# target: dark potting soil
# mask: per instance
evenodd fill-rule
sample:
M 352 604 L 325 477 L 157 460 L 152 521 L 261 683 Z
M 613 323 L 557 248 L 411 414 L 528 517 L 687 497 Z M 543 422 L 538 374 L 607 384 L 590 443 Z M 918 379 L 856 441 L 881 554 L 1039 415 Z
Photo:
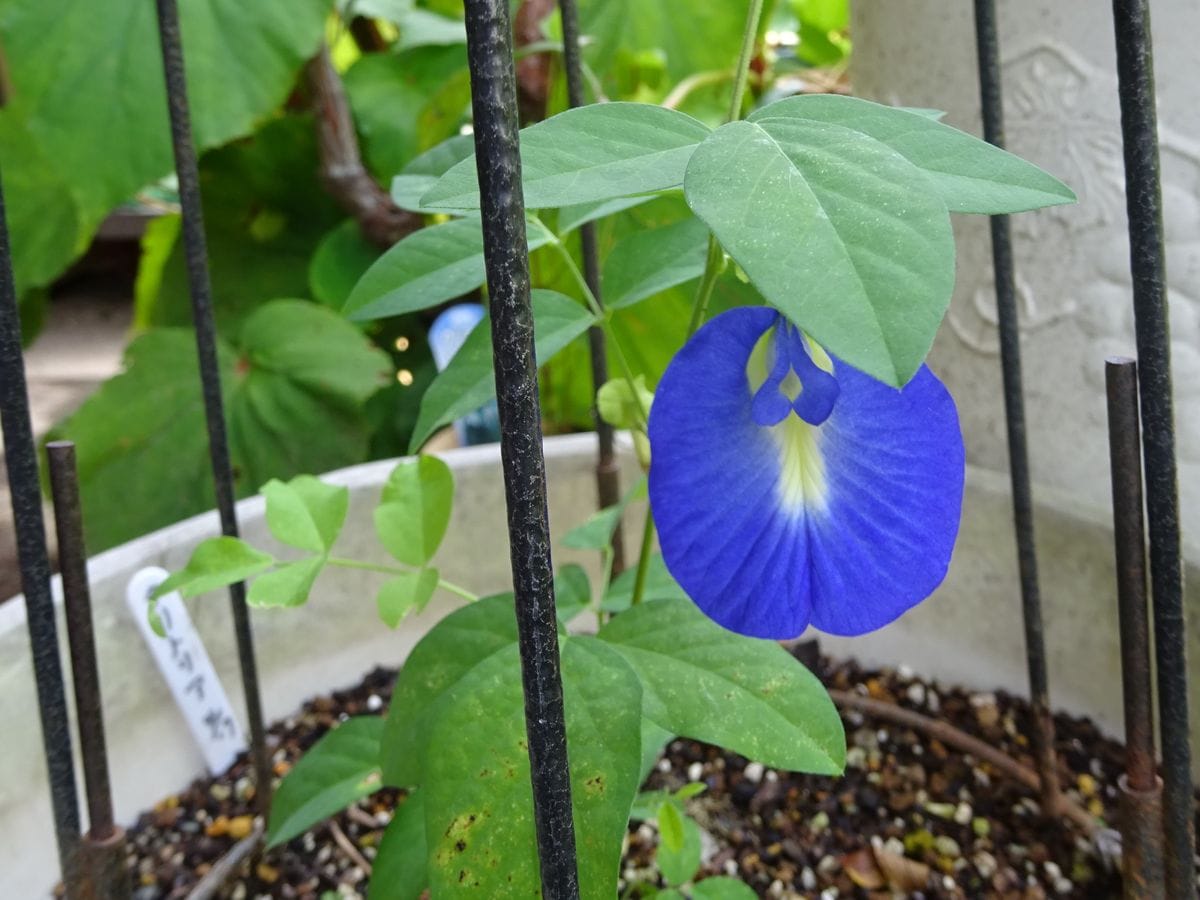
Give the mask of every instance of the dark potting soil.
M 706 833 L 704 875 L 728 875 L 742 880 L 765 898 L 987 898 L 1118 897 L 1119 874 L 1075 824 L 1042 816 L 1030 792 L 989 767 L 926 735 L 844 711 L 848 748 L 846 774 L 837 778 L 799 775 L 766 769 L 735 754 L 690 740 L 673 741 L 647 781 L 646 789 L 675 788 L 701 780 L 708 789 L 686 802 L 688 811 Z M 198 781 L 144 814 L 130 831 L 136 900 L 178 900 L 214 863 L 253 827 L 253 790 L 244 758 L 221 777 Z M 230 881 L 223 896 L 243 900 L 266 897 L 317 900 L 366 897 L 367 869 L 400 793 L 386 789 L 280 847 Z M 907 670 L 862 670 L 856 664 L 819 662 L 816 670 L 828 686 L 890 702 L 937 717 L 1029 764 L 1027 704 L 1003 692 L 980 693 L 924 682 Z M 1120 745 L 1103 737 L 1089 720 L 1060 715 L 1055 718 L 1063 789 L 1095 815 L 1114 822 L 1122 754 Z M 357 687 L 312 700 L 297 714 L 270 728 L 275 773 L 281 777 L 306 749 L 343 717 L 384 712 L 396 672 L 376 668 Z M 654 880 L 653 853 L 658 837 L 652 824 L 633 823 L 622 867 L 622 889 Z M 641 896 L 635 886 L 623 896 Z

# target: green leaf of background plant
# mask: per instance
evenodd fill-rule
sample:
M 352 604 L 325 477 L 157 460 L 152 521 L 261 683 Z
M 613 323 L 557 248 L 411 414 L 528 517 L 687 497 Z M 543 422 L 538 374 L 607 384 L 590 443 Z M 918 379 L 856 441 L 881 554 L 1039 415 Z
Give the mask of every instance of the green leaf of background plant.
M 17 87 L 3 116 L 23 115 L 54 175 L 18 187 L 22 197 L 9 199 L 21 206 L 29 205 L 44 186 L 67 182 L 80 211 L 77 247 L 82 248 L 106 212 L 173 169 L 154 5 L 135 0 L 83 3 L 72 0 L 39 0 L 0 4 L 0 31 L 4 36 L 6 63 L 11 83 Z M 180 12 L 193 132 L 201 150 L 246 133 L 286 99 L 304 62 L 316 51 L 330 7 L 328 0 L 298 0 L 287 4 L 245 3 L 240 0 L 211 0 L 181 4 Z M 39 237 L 16 248 L 17 254 L 51 236 L 63 220 L 55 215 L 35 224 Z
M 659 810 L 660 842 L 655 853 L 655 861 L 664 879 L 671 885 L 681 885 L 691 880 L 700 867 L 702 848 L 699 825 L 689 817 L 680 814 L 673 804 L 667 803 Z M 671 827 L 678 826 L 678 834 L 671 834 L 679 841 L 668 840 L 668 832 L 663 830 L 664 811 L 669 821 L 672 812 L 675 817 Z
M 31 288 L 47 284 L 65 268 L 83 249 L 79 206 L 67 177 L 56 169 L 38 145 L 22 115 L 11 109 L 0 110 L 0 157 L 3 161 L 5 211 L 9 233 L 14 237 L 10 246 L 16 291 L 19 298 Z
M 273 479 L 263 486 L 262 493 L 266 500 L 266 521 L 273 535 L 281 542 L 297 548 L 320 553 L 331 549 L 345 521 L 349 503 L 349 491 L 347 487 L 328 484 L 310 475 L 299 475 L 286 483 Z
M 761 123 L 735 122 L 721 128 L 697 150 L 689 165 L 685 191 L 688 201 L 767 300 L 839 359 L 894 387 L 905 385 L 923 361 L 950 300 L 954 278 L 954 244 L 946 208 L 922 171 L 885 145 L 848 128 L 810 121 L 771 119 Z
M 430 724 L 444 695 L 485 659 L 517 641 L 517 629 L 512 594 L 487 597 L 452 612 L 435 625 L 412 650 L 398 676 L 388 710 L 382 761 L 386 784 L 397 787 L 412 787 L 422 783 L 420 756 L 423 743 L 428 739 Z
M 273 797 L 266 841 L 268 848 L 282 844 L 362 798 L 370 795 L 382 786 L 379 763 L 384 722 L 378 716 L 359 716 L 347 720 L 326 734 L 308 750 L 282 780 Z
M 362 276 L 381 255 L 381 251 L 365 238 L 356 219 L 347 219 L 327 233 L 317 245 L 308 266 L 308 284 L 313 298 L 324 305 L 336 310 L 341 310 L 354 287 Z
M 423 796 L 419 790 L 409 793 L 398 805 L 380 841 L 377 853 L 372 863 L 373 868 L 368 889 L 372 900 L 418 900 L 428 886 L 427 855 Z
M 660 804 L 657 810 L 657 821 L 662 846 L 677 852 L 683 849 L 684 837 L 683 815 L 675 805 L 669 800 Z
M 893 149 L 925 172 L 951 213 L 1006 214 L 1073 202 L 1076 196 L 1065 184 L 1039 168 L 1010 153 L 915 110 L 893 108 L 853 97 L 814 94 L 787 98 L 757 110 L 748 118 L 769 129 L 768 121 L 778 118 L 840 125 L 868 135 Z
M 684 284 L 700 277 L 705 267 L 709 232 L 704 223 L 694 217 L 665 227 L 629 236 L 614 247 L 604 263 L 603 292 L 605 305 L 611 308 L 627 307 L 679 284 Z
M 642 196 L 628 197 L 577 204 L 561 207 L 558 214 L 557 229 L 559 236 L 565 235 L 583 225 L 645 203 L 654 198 L 652 194 Z
M 558 621 L 565 626 L 591 603 L 591 588 L 587 573 L 579 564 L 568 564 L 559 568 L 554 580 L 556 609 Z
M 237 350 L 225 341 L 218 341 L 219 366 L 226 399 L 231 451 L 239 495 L 245 496 L 273 477 L 284 479 L 306 472 L 332 470 L 364 459 L 368 432 L 361 411 L 363 402 L 390 374 L 388 359 L 335 312 L 305 301 L 277 301 L 263 305 L 245 324 Z M 211 477 L 194 335 L 186 329 L 158 329 L 139 336 L 126 350 L 123 372 L 107 382 L 51 434 L 76 442 L 88 547 L 97 552 L 213 506 Z
M 214 308 L 219 334 L 234 335 L 243 322 L 266 302 L 279 298 L 304 298 L 310 295 L 309 268 L 314 252 L 332 229 L 347 218 L 319 180 L 320 165 L 313 118 L 308 114 L 287 114 L 269 119 L 251 138 L 211 150 L 200 158 L 200 176 Z M 181 240 L 175 240 L 168 252 L 139 262 L 139 282 L 147 285 L 138 291 L 135 325 L 140 328 L 159 326 L 191 327 L 192 315 L 184 249 Z M 157 276 L 146 270 L 162 265 Z
M 355 321 L 369 320 L 429 308 L 479 288 L 486 281 L 481 224 L 478 217 L 472 216 L 424 228 L 406 237 L 383 254 L 361 279 L 347 301 L 343 314 Z M 531 251 L 555 239 L 536 219 L 527 221 L 528 242 Z
M 344 74 L 343 82 L 370 170 L 380 179 L 388 179 L 400 172 L 403 166 L 424 150 L 454 134 L 465 117 L 466 107 L 464 103 L 457 118 L 439 117 L 437 131 L 422 121 L 422 114 L 435 104 L 440 90 L 454 75 L 467 70 L 466 52 L 463 47 L 430 46 L 396 53 L 368 53 L 361 56 Z
M 592 40 L 584 50 L 585 60 L 603 77 L 609 94 L 613 95 L 624 73 L 621 62 L 646 51 L 663 58 L 666 75 L 672 83 L 698 72 L 731 69 L 737 58 L 746 10 L 744 4 L 719 2 L 698 4 L 687 0 L 657 0 L 653 4 L 640 0 L 581 0 L 579 12 L 582 32 Z
M 591 514 L 585 522 L 571 529 L 562 539 L 563 546 L 581 550 L 600 550 L 609 546 L 621 517 L 629 502 L 646 497 L 646 478 L 642 475 L 631 485 L 617 503 Z
M 413 566 L 425 566 L 434 555 L 443 538 L 448 525 L 453 502 L 454 480 L 450 468 L 435 456 L 421 456 L 416 459 L 402 461 L 393 470 L 384 486 L 380 505 L 375 509 L 374 518 L 377 536 L 391 555 L 401 562 Z
M 382 585 L 377 596 L 377 608 L 381 620 L 391 628 L 396 628 L 405 616 L 412 610 L 421 611 L 432 596 L 438 585 L 439 573 L 436 568 L 431 567 L 396 575 Z
M 690 602 L 686 593 L 667 569 L 660 553 L 655 553 L 649 558 L 643 596 L 643 600 L 680 600 Z M 601 604 L 602 611 L 614 613 L 621 612 L 630 608 L 633 588 L 636 576 L 636 568 L 628 568 L 612 582 Z
M 275 561 L 273 557 L 255 549 L 237 538 L 222 536 L 203 541 L 194 550 L 186 566 L 163 581 L 153 593 L 155 599 L 177 590 L 186 599 L 247 579 L 271 567 Z
M 840 717 L 820 682 L 776 642 L 757 640 L 726 631 L 706 617 L 689 601 L 652 599 L 613 617 L 600 631 L 598 636 L 623 654 L 642 678 L 646 716 L 673 733 L 722 746 L 769 766 L 813 773 L 840 774 L 845 759 L 845 739 Z
M 756 900 L 757 896 L 756 892 L 747 885 L 735 879 L 723 876 L 705 878 L 692 885 L 691 890 L 693 900 Z
M 681 185 L 689 156 L 710 131 L 705 125 L 685 114 L 653 105 L 615 102 L 570 109 L 521 131 L 522 178 L 527 209 L 553 208 L 672 189 Z M 452 167 L 422 199 L 424 204 L 477 210 L 480 202 L 474 156 Z
M 423 396 L 417 422 L 414 427 L 409 452 L 414 452 L 439 428 L 483 405 L 495 395 L 495 388 L 490 319 L 485 317 L 474 328 L 444 370 L 437 375 Z M 540 367 L 586 331 L 595 318 L 577 302 L 554 291 L 534 289 L 531 296 L 534 320 L 535 354 Z
M 512 896 L 519 892 L 535 896 L 539 881 L 519 657 L 515 643 L 489 656 L 469 672 L 439 702 L 424 750 L 422 791 L 426 792 L 426 835 L 429 842 L 430 882 L 433 896 Z M 611 900 L 616 892 L 621 845 L 638 780 L 640 691 L 636 675 L 615 653 L 593 638 L 570 638 L 562 644 L 562 671 L 571 774 L 581 898 Z

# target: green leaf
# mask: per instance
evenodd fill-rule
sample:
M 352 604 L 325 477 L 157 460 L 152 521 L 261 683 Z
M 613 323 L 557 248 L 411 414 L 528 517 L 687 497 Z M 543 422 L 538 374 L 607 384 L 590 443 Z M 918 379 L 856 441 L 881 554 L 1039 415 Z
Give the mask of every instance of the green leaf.
M 683 849 L 684 841 L 684 834 L 683 815 L 673 802 L 667 801 L 660 804 L 657 810 L 657 820 L 662 846 L 677 853 Z
M 307 601 L 315 580 L 325 565 L 326 558 L 323 554 L 293 562 L 281 564 L 274 570 L 259 576 L 251 583 L 246 602 L 252 607 L 261 608 L 279 607 L 290 608 L 302 605 Z
M 705 224 L 694 217 L 665 227 L 634 234 L 617 243 L 607 258 L 604 266 L 603 293 L 606 306 L 614 309 L 629 306 L 673 287 L 699 278 L 704 271 L 709 233 Z
M 641 724 L 641 736 L 642 758 L 640 768 L 639 784 L 644 783 L 668 743 L 674 739 L 674 735 L 643 716 Z
M 859 132 L 826 123 L 775 118 L 758 123 L 739 121 L 720 128 L 698 148 L 689 165 L 685 190 L 688 201 L 767 300 L 839 359 L 894 387 L 905 385 L 923 361 L 950 300 L 954 278 L 954 248 L 948 213 L 923 172 L 890 148 Z
M 571 205 L 560 208 L 558 215 L 557 230 L 559 235 L 563 236 L 586 224 L 634 207 L 654 199 L 653 194 L 644 196 L 628 197 Z
M 480 407 L 495 395 L 495 389 L 490 318 L 485 318 L 477 324 L 445 369 L 437 375 L 422 397 L 420 411 L 410 444 L 410 452 L 414 452 L 440 427 Z M 591 314 L 572 299 L 553 291 L 536 289 L 531 292 L 534 321 L 535 354 L 540 367 L 588 329 L 596 321 Z
M 380 256 L 382 252 L 365 238 L 356 219 L 347 219 L 324 236 L 317 245 L 308 267 L 308 282 L 313 298 L 326 306 L 338 310 L 342 308 L 358 280 Z
M 673 189 L 681 187 L 687 162 L 695 148 L 709 133 L 707 126 L 682 113 L 653 105 L 616 102 L 592 105 L 566 111 L 521 131 L 522 176 L 526 208 L 532 209 L 553 208 Z M 475 210 L 480 205 L 474 156 L 452 167 L 422 199 L 424 204 Z
M 371 900 L 417 900 L 428 887 L 427 857 L 423 795 L 420 791 L 411 792 L 401 801 L 380 841 L 368 887 Z
M 22 115 L 10 108 L 0 111 L 0 157 L 3 161 L 5 211 L 9 233 L 16 237 L 11 246 L 13 272 L 17 295 L 22 296 L 31 288 L 48 284 L 83 250 L 84 236 L 81 232 L 80 211 L 67 173 L 58 170 L 39 146 Z
M 639 430 L 644 429 L 646 420 L 652 407 L 654 394 L 645 387 L 645 376 L 637 375 L 632 386 L 623 378 L 612 379 L 601 386 L 597 393 L 596 402 L 601 418 L 616 428 Z
M 343 313 L 353 321 L 364 321 L 429 308 L 479 288 L 486 281 L 481 224 L 478 217 L 472 216 L 424 228 L 406 237 L 384 253 L 359 281 L 346 303 Z M 530 251 L 551 242 L 555 238 L 535 218 L 526 223 Z
M 750 119 L 769 129 L 768 121 L 778 118 L 839 125 L 864 133 L 888 146 L 926 172 L 942 200 L 951 212 L 991 214 L 1013 213 L 1076 201 L 1070 188 L 1046 172 L 1016 156 L 964 132 L 941 123 L 926 112 L 898 109 L 851 97 L 815 94 L 787 98 L 757 110 Z
M 643 475 L 634 482 L 617 503 L 593 513 L 584 523 L 568 531 L 562 540 L 563 545 L 572 549 L 589 550 L 602 550 L 611 544 L 613 535 L 624 511 L 631 501 L 645 497 L 646 491 L 646 479 Z
M 513 644 L 484 659 L 441 699 L 425 745 L 423 767 L 431 893 L 435 896 L 459 896 L 465 891 L 493 897 L 537 894 L 538 872 L 519 655 Z M 611 900 L 616 893 L 621 846 L 632 801 L 637 789 L 639 698 L 637 676 L 618 656 L 594 638 L 572 638 L 562 644 L 562 670 L 581 896 L 590 900 Z
M 379 763 L 380 747 L 384 724 L 382 718 L 375 716 L 360 716 L 349 719 L 328 733 L 309 749 L 283 779 L 273 795 L 266 842 L 269 849 L 282 844 L 362 798 L 370 795 L 382 786 Z
M 454 611 L 435 625 L 416 645 L 399 673 L 388 711 L 382 754 L 385 783 L 398 787 L 410 787 L 423 783 L 419 753 L 434 718 L 442 705 L 441 697 L 484 660 L 518 641 L 512 594 L 485 598 Z
M 659 820 L 661 841 L 657 849 L 655 860 L 662 875 L 669 884 L 680 885 L 690 881 L 700 867 L 702 850 L 699 826 L 689 817 L 680 815 L 673 804 L 667 803 L 660 810 Z M 664 810 L 671 810 L 676 816 L 679 830 L 677 847 L 667 842 L 667 833 L 662 831 L 662 814 Z
M 259 551 L 237 538 L 222 536 L 203 541 L 193 552 L 186 566 L 163 581 L 152 595 L 155 599 L 177 590 L 185 598 L 197 596 L 247 579 L 271 567 L 275 561 L 273 557 Z
M 219 334 L 235 335 L 246 318 L 274 298 L 303 298 L 309 296 L 309 265 L 319 243 L 346 217 L 320 182 L 314 118 L 308 114 L 289 114 L 271 118 L 251 138 L 206 152 L 200 159 L 200 176 L 214 308 Z M 184 243 L 175 239 L 169 251 L 158 286 L 149 285 L 137 296 L 136 326 L 192 326 L 192 315 Z
M 660 553 L 653 553 L 649 559 L 643 595 L 643 600 L 669 599 L 689 601 L 686 593 L 669 572 Z M 618 613 L 630 608 L 637 567 L 627 568 L 612 582 L 601 604 L 601 611 Z
M 464 118 L 465 105 L 459 110 L 460 116 L 440 120 L 436 131 L 420 118 L 433 104 L 440 89 L 457 73 L 466 71 L 467 62 L 464 47 L 431 47 L 405 52 L 364 54 L 344 73 L 343 82 L 370 170 L 379 178 L 390 178 L 431 143 L 437 143 L 455 133 Z M 462 33 L 462 22 L 456 25 Z
M 416 459 L 402 461 L 393 469 L 383 489 L 381 502 L 373 514 L 377 536 L 391 555 L 401 562 L 413 566 L 424 566 L 435 555 L 448 525 L 454 496 L 454 480 L 452 472 L 442 460 L 433 456 L 422 456 Z
M 138 0 L 82 3 L 71 0 L 40 0 L 0 4 L 0 25 L 13 92 L 9 107 L 25 116 L 43 154 L 60 179 L 68 180 L 82 212 L 83 243 L 107 211 L 173 169 L 155 7 Z M 305 61 L 317 51 L 330 7 L 328 0 L 298 0 L 285 4 L 244 2 L 240 0 L 211 0 L 181 4 L 180 15 L 195 144 L 202 150 L 249 132 L 257 122 L 275 111 L 288 96 Z
M 577 564 L 569 564 L 559 568 L 554 580 L 556 609 L 559 622 L 565 626 L 591 603 L 591 586 L 586 571 Z
M 368 434 L 361 406 L 391 372 L 388 359 L 336 313 L 308 301 L 273 301 L 247 319 L 237 347 L 218 341 L 219 367 L 225 393 L 231 453 L 239 495 L 246 496 L 272 478 L 287 479 L 304 472 L 332 470 L 365 459 Z M 158 329 L 137 337 L 125 353 L 124 372 L 107 382 L 52 434 L 76 442 L 89 548 L 99 551 L 213 506 L 205 421 L 193 333 L 183 329 Z
M 707 878 L 697 882 L 691 887 L 691 891 L 693 900 L 757 900 L 757 895 L 754 890 L 742 882 L 730 877 L 720 876 Z
M 467 134 L 454 136 L 436 145 L 408 163 L 391 182 L 391 197 L 400 208 L 412 211 L 439 212 L 443 210 L 423 208 L 421 204 L 421 197 L 431 189 L 442 175 L 458 162 L 471 156 L 474 151 L 474 135 Z
M 290 546 L 319 553 L 330 551 L 345 521 L 349 503 L 349 491 L 347 487 L 327 484 L 310 475 L 298 475 L 286 484 L 274 478 L 263 487 L 262 492 L 266 500 L 266 518 L 268 526 L 276 539 Z
M 396 628 L 409 611 L 415 609 L 419 612 L 427 605 L 438 585 L 440 572 L 435 568 L 431 567 L 397 575 L 383 584 L 377 596 L 377 606 L 380 618 L 391 628 Z
M 641 0 L 582 0 L 579 10 L 581 31 L 592 39 L 584 52 L 585 58 L 604 81 L 610 95 L 615 95 L 622 76 L 621 63 L 642 53 L 651 54 L 663 60 L 666 76 L 672 83 L 698 72 L 731 69 L 737 58 L 746 10 L 745 3 L 696 3 L 691 0 L 656 0 L 652 4 Z
M 644 686 L 645 715 L 673 733 L 725 747 L 770 766 L 819 774 L 840 774 L 845 759 L 845 742 L 839 714 L 819 681 L 776 642 L 752 639 L 726 631 L 702 614 L 690 601 L 656 600 L 642 603 L 610 619 L 598 636 L 621 652 L 638 673 Z

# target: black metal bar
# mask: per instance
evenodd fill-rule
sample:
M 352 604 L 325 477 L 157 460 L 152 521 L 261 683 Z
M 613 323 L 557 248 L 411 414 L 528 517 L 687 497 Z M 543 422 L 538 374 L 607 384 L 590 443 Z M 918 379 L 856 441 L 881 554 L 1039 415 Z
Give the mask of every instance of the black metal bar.
M 55 441 L 46 445 L 53 503 L 75 700 L 76 715 L 89 819 L 89 835 L 99 839 L 108 838 L 113 832 L 114 822 L 93 626 L 74 443 L 67 441 Z
M 1162 785 L 1156 771 L 1153 722 L 1150 651 L 1137 368 L 1135 360 L 1117 356 L 1106 361 L 1106 379 L 1115 548 L 1116 557 L 1124 716 L 1126 741 L 1126 770 L 1120 781 L 1123 870 L 1123 890 L 1126 900 L 1152 900 L 1165 897 L 1163 864 Z
M 999 338 L 1015 533 L 1017 548 L 1026 655 L 1033 722 L 1032 744 L 1041 785 L 1042 810 L 1053 816 L 1058 806 L 1059 788 L 1049 690 L 1034 528 L 1034 517 L 1029 468 L 1021 364 L 1021 356 L 1010 227 L 1007 216 L 992 216 L 990 220 L 999 332 Z M 1002 89 L 994 0 L 975 0 L 975 24 L 984 139 L 1001 148 L 1004 144 Z
M 507 0 L 465 0 L 465 15 L 487 278 L 489 292 L 502 455 L 534 808 L 543 895 L 548 900 L 577 900 L 579 892 L 557 630 L 536 365 L 520 158 L 512 35 Z
M 579 39 L 578 11 L 575 0 L 559 0 L 563 37 L 563 55 L 569 106 L 578 107 L 586 104 Z M 598 455 L 596 472 L 599 506 L 603 508 L 615 505 L 620 500 L 620 481 L 614 446 L 614 429 L 600 415 L 593 396 L 593 414 L 598 440 Z M 602 305 L 601 278 L 594 224 L 589 222 L 580 227 L 580 236 L 585 280 L 597 302 Z M 588 334 L 594 392 L 608 381 L 605 333 L 599 325 L 592 325 Z M 625 568 L 623 530 L 619 522 L 612 536 L 613 555 L 612 572 L 617 575 Z
M 50 589 L 50 574 L 42 510 L 36 447 L 33 435 L 22 350 L 20 317 L 17 302 L 3 190 L 0 186 L 0 416 L 21 576 L 31 648 L 60 867 L 65 879 L 70 876 L 79 836 L 78 801 L 54 606 Z
M 199 362 L 216 501 L 223 535 L 237 537 L 234 480 L 229 452 L 216 347 L 216 339 L 196 151 L 192 141 L 183 56 L 176 0 L 156 0 L 172 140 L 182 216 L 182 229 Z M 244 582 L 230 586 L 230 597 L 250 734 L 250 748 L 256 779 L 256 803 L 263 816 L 270 812 L 271 772 L 267 751 L 250 618 L 246 604 Z
M 1166 849 L 1167 895 L 1175 900 L 1195 897 L 1193 798 L 1190 751 L 1185 621 L 1182 596 L 1181 549 L 1164 245 L 1151 32 L 1147 0 L 1113 0 L 1136 335 L 1139 364 L 1145 474 L 1164 791 L 1163 808 Z

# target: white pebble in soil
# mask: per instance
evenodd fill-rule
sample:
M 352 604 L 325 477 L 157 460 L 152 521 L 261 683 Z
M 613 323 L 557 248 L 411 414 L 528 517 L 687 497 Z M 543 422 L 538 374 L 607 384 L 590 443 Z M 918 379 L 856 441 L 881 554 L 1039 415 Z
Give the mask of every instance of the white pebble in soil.
M 701 762 L 697 761 L 690 764 L 687 771 L 687 777 L 690 782 L 696 782 L 700 781 L 703 775 L 703 766 Z
M 761 763 L 755 762 L 748 763 L 743 771 L 743 776 L 749 781 L 756 784 L 761 781 L 764 773 L 764 767 Z

